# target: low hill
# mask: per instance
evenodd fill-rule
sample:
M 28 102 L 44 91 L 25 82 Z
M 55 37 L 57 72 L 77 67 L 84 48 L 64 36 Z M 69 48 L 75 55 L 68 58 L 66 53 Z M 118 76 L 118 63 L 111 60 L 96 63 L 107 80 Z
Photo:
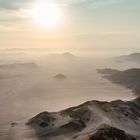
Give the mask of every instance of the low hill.
M 58 80 L 63 80 L 67 78 L 67 76 L 63 74 L 58 74 L 53 77 Z

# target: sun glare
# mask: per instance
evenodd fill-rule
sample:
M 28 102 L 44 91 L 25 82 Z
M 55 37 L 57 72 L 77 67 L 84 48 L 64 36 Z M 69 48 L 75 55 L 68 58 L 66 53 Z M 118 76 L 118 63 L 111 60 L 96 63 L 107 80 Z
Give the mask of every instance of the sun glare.
M 62 12 L 60 8 L 57 4 L 53 3 L 49 3 L 42 1 L 41 2 L 37 2 L 35 6 L 31 11 L 32 16 L 31 14 L 33 20 L 40 24 L 41 26 L 52 27 L 56 26 L 61 22 L 62 18 Z

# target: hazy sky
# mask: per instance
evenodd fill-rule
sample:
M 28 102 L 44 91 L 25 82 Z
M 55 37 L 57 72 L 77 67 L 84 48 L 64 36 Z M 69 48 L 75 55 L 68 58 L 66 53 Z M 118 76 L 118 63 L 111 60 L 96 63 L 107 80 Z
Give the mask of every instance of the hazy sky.
M 0 0 L 0 48 L 21 47 L 80 47 L 109 48 L 120 48 L 124 47 L 133 48 L 138 48 L 140 43 L 140 0 Z M 55 27 L 46 27 L 41 25 L 34 20 L 31 14 L 35 6 L 41 2 L 45 4 L 47 9 L 47 4 L 52 3 L 56 5 L 61 11 L 61 19 L 60 23 L 55 25 Z M 53 10 L 49 10 L 49 16 L 54 16 Z M 39 22 L 42 19 L 38 19 Z

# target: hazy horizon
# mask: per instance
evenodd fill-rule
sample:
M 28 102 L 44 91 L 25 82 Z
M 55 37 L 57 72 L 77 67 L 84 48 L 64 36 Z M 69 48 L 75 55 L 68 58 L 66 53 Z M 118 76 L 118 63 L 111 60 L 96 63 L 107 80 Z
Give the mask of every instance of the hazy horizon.
M 140 127 L 140 43 L 140 0 L 0 0 L 0 140 L 78 140 L 82 136 L 86 136 L 85 140 L 89 140 L 92 135 L 94 140 L 94 134 L 90 135 L 90 133 L 100 132 L 97 128 L 101 126 L 105 127 L 105 132 L 101 130 L 101 135 L 107 133 L 107 137 L 102 139 L 111 140 L 116 139 L 121 140 L 125 138 L 131 140 L 140 137 L 139 131 Z M 122 139 L 117 139 L 119 135 Z M 115 133 L 115 136 L 111 133 Z M 108 136 L 112 137 L 108 139 Z M 67 108 L 71 109 L 65 110 Z
M 24 0 L 26 1 L 18 0 L 0 0 L 0 46 L 3 48 L 30 48 L 35 47 L 40 48 L 44 47 L 59 48 L 89 48 L 99 48 L 103 49 L 114 48 L 139 48 L 140 40 L 140 26 L 139 28 L 140 20 L 139 16 L 140 10 L 139 6 L 140 2 L 139 0 L 76 0 Z M 46 6 L 46 10 L 42 9 Z M 42 14 L 46 12 L 46 15 Z

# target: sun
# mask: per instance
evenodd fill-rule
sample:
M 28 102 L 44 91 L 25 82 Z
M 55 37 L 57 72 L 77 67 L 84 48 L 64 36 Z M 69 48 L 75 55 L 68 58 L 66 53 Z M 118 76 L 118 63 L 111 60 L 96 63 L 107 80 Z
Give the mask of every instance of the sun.
M 53 3 L 49 3 L 42 1 L 39 2 L 39 0 L 31 11 L 31 16 L 32 18 L 35 22 L 40 24 L 41 26 L 52 27 L 56 26 L 61 22 L 62 18 L 62 13 L 61 9 L 57 4 Z

